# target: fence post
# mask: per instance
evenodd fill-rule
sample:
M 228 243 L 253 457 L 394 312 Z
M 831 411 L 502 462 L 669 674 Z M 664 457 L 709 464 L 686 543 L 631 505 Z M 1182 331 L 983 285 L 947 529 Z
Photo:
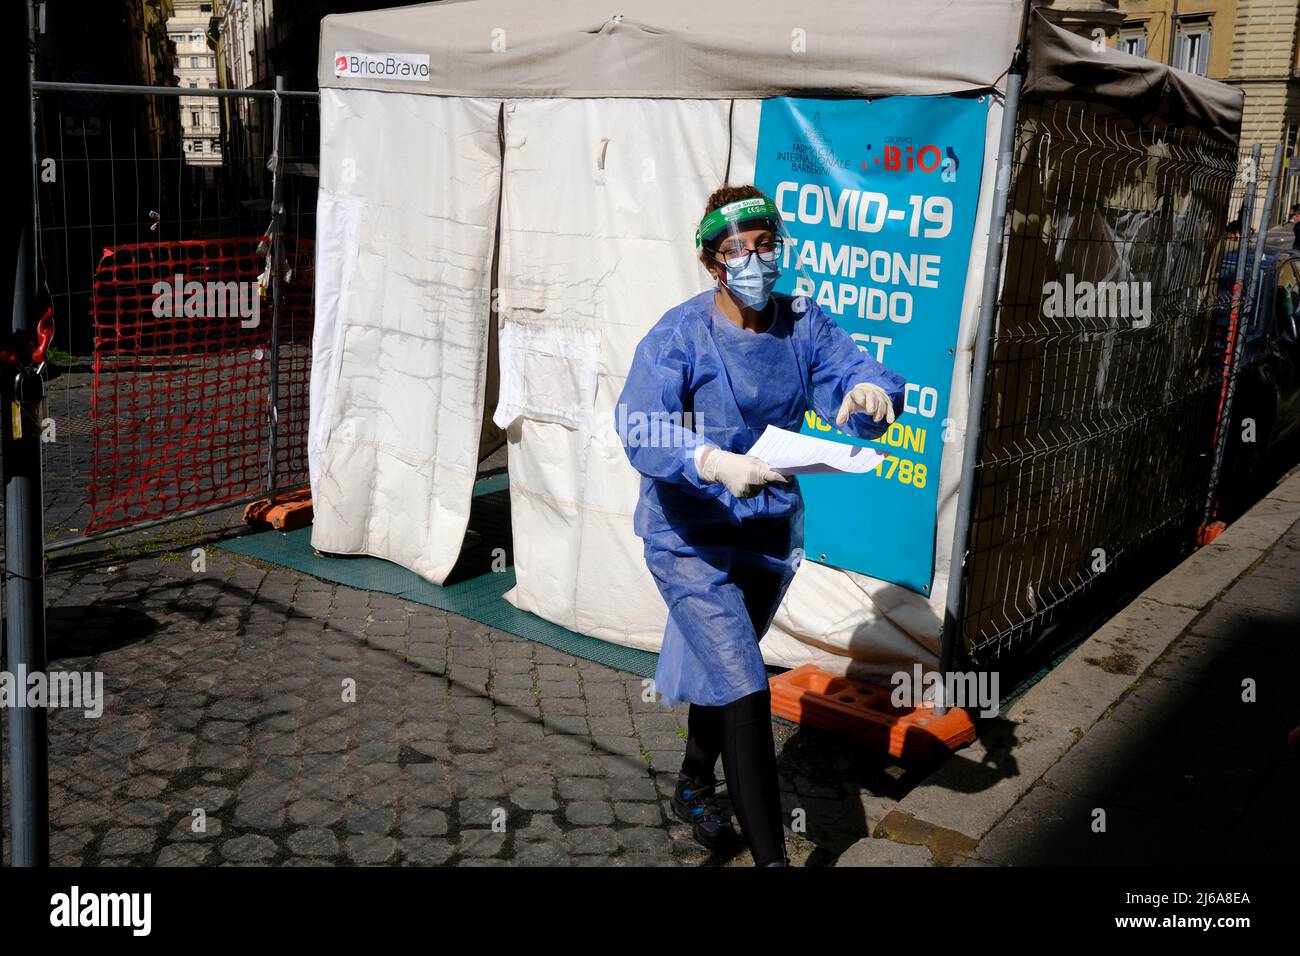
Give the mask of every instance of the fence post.
M 1246 261 L 1251 231 L 1251 220 L 1261 149 L 1260 144 L 1255 144 L 1252 150 L 1251 163 L 1255 175 L 1246 183 L 1241 224 L 1241 235 L 1236 262 L 1236 271 L 1230 308 L 1228 340 L 1226 344 L 1227 381 L 1222 398 L 1218 422 L 1216 426 L 1214 455 L 1203 514 L 1202 530 L 1199 538 L 1206 541 L 1205 533 L 1215 516 L 1216 508 L 1217 486 L 1220 478 L 1229 428 L 1239 362 L 1244 336 L 1241 326 L 1243 299 L 1243 287 L 1246 276 Z
M 995 186 L 973 360 L 961 475 L 939 655 L 940 690 L 935 702 L 936 715 L 947 713 L 948 702 L 942 695 L 948 685 L 947 676 L 952 669 L 964 611 L 964 570 L 969 546 L 974 505 L 975 477 L 981 431 L 985 389 L 993 326 L 999 292 L 1018 109 L 1025 68 L 1025 30 L 1022 24 L 1020 39 L 1007 80 L 1003 114 L 1000 127 Z
M 276 486 L 278 435 L 278 361 L 281 308 L 281 269 L 283 258 L 283 131 L 282 112 L 284 80 L 282 74 L 275 77 L 275 97 L 273 103 L 272 153 L 267 163 L 272 173 L 270 276 L 272 311 L 271 338 L 270 342 L 268 458 L 267 491 L 273 494 Z
M 16 692 L 22 695 L 24 705 L 9 709 L 11 863 L 15 866 L 46 866 L 49 857 L 47 714 L 44 705 L 26 706 L 27 676 L 46 671 L 42 489 L 42 468 L 39 418 L 45 383 L 21 351 L 33 340 L 31 322 L 37 287 L 36 250 L 37 235 L 36 180 L 37 161 L 33 91 L 37 29 L 35 3 L 27 6 L 29 49 L 25 104 L 31 166 L 30 179 L 18 192 L 22 211 L 12 308 L 13 347 L 18 367 L 4 369 L 3 475 L 5 484 L 5 640 L 8 668 L 16 677 Z
M 1248 307 L 1249 320 L 1243 323 L 1246 329 L 1252 327 L 1258 312 L 1258 294 L 1267 234 L 1273 222 L 1274 208 L 1279 192 L 1279 181 L 1282 165 L 1283 143 L 1279 142 L 1275 148 L 1262 212 L 1261 225 L 1255 244 L 1251 275 L 1246 300 Z
M 1288 157 L 1283 160 L 1285 172 L 1283 202 L 1288 211 L 1287 221 L 1289 222 L 1289 210 L 1293 204 L 1300 203 L 1300 189 L 1296 189 L 1300 184 L 1300 170 L 1293 161 L 1295 157 Z

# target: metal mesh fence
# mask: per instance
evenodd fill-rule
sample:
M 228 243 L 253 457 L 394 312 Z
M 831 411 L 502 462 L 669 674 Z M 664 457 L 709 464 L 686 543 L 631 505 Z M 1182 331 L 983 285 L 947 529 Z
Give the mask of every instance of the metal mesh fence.
M 270 309 L 253 278 L 261 272 L 270 252 L 257 238 L 237 237 L 111 247 L 97 269 L 92 304 L 95 338 L 92 402 L 94 429 L 90 491 L 91 515 L 85 527 L 89 533 L 235 500 L 268 486 Z M 281 482 L 301 481 L 306 475 L 305 443 L 312 298 L 312 271 L 286 269 L 276 353 L 280 431 L 276 445 L 276 479 Z M 284 252 L 289 262 L 312 260 L 311 242 L 287 235 Z M 166 308 L 158 308 L 161 285 Z
M 277 144 L 274 100 L 254 93 L 199 97 L 194 90 L 131 92 L 90 87 L 42 90 L 37 97 L 38 190 L 41 270 L 57 326 L 48 408 L 52 440 L 44 445 L 47 542 L 185 512 L 305 482 L 319 124 L 317 100 L 298 94 L 282 98 Z M 183 301 L 160 303 L 155 282 L 174 283 L 178 274 L 184 283 L 230 287 L 231 302 L 256 303 L 259 318 L 253 325 L 217 295 L 187 309 Z M 283 308 L 274 316 L 270 285 L 273 163 L 281 176 L 283 250 L 280 274 Z M 270 386 L 275 379 L 277 432 L 272 452 Z
M 1288 220 L 1290 207 L 1300 201 L 1300 177 L 1295 174 L 1293 157 L 1289 162 L 1283 143 L 1262 143 L 1260 147 L 1260 155 L 1257 164 L 1252 160 L 1253 146 L 1238 150 L 1236 172 L 1231 188 L 1226 217 L 1231 223 L 1246 220 L 1246 189 L 1252 181 L 1257 186 L 1250 210 L 1249 223 L 1252 231 L 1263 231 L 1285 236 L 1288 246 L 1291 238 Z M 1280 150 L 1284 153 L 1276 187 L 1276 194 L 1271 209 L 1266 207 L 1268 182 L 1271 176 L 1275 154 Z
M 1191 129 L 1136 128 L 1126 119 L 1082 105 L 1024 103 L 1018 125 L 1007 225 L 1003 284 L 995 323 L 973 508 L 963 641 L 969 659 L 982 665 L 1040 635 L 1078 600 L 1104 586 L 1130 585 L 1169 568 L 1193 543 L 1209 487 L 1214 426 L 1223 387 L 1225 323 L 1217 302 L 1226 210 L 1237 169 L 1235 149 Z
M 1300 160 L 1293 155 L 1289 157 L 1281 177 L 1278 202 L 1276 204 L 1276 214 L 1273 218 L 1277 224 L 1288 223 L 1289 212 L 1293 207 L 1300 204 Z

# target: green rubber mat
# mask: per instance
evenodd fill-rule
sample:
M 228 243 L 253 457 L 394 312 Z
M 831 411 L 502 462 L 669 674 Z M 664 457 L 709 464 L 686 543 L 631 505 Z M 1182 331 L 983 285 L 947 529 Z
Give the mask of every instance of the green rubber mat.
M 479 496 L 505 490 L 508 486 L 508 474 L 502 474 L 477 480 L 474 485 L 473 490 L 473 496 Z
M 653 677 L 658 655 L 650 652 L 628 648 L 576 633 L 509 605 L 501 596 L 515 584 L 514 568 L 484 575 L 441 588 L 410 571 L 382 559 L 370 557 L 322 557 L 310 546 L 311 527 L 288 532 L 269 531 L 231 539 L 217 545 L 222 549 L 292 569 L 325 580 L 364 590 L 377 591 L 460 615 L 505 632 L 601 664 L 643 677 Z M 503 475 L 476 483 L 475 496 L 505 489 L 508 478 Z

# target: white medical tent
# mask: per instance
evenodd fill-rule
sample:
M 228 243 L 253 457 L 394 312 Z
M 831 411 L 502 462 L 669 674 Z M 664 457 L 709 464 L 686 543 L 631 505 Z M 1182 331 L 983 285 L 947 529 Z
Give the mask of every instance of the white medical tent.
M 506 596 L 513 605 L 580 633 L 638 649 L 658 650 L 667 611 L 646 568 L 632 522 L 639 484 L 615 433 L 615 405 L 638 340 L 664 312 L 710 284 L 694 255 L 693 232 L 712 189 L 753 180 L 760 103 L 777 96 L 873 98 L 998 90 L 1011 61 L 1021 14 L 1020 0 L 821 0 L 716 4 L 670 0 L 444 0 L 424 5 L 325 17 L 320 37 L 321 175 L 309 458 L 315 517 L 311 544 L 322 552 L 381 557 L 442 584 L 462 548 L 481 448 L 498 422 L 507 442 L 516 585 Z M 934 582 L 928 596 L 887 582 L 805 560 L 761 648 L 768 663 L 789 667 L 811 662 L 836 673 L 882 675 L 915 661 L 935 665 L 941 624 L 1001 110 L 995 94 L 988 113 L 980 194 L 962 305 L 948 416 L 956 425 L 944 447 L 938 501 Z

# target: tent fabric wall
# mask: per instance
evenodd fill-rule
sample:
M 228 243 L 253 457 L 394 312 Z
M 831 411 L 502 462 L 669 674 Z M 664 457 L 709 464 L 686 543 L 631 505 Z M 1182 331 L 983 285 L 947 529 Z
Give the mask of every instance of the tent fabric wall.
M 1137 127 L 1149 127 L 1157 122 L 1162 125 L 1189 125 L 1235 145 L 1238 140 L 1245 95 L 1242 89 L 1143 57 L 1131 55 L 1109 47 L 1098 53 L 1088 40 L 1053 23 L 1035 10 L 1029 24 L 1029 72 L 1024 85 L 1024 97 L 1046 103 L 1077 100 L 1112 108 L 1128 116 Z
M 440 584 L 456 561 L 465 530 L 476 472 L 483 411 L 490 308 L 489 277 L 498 207 L 500 172 L 498 100 L 399 96 L 363 91 L 324 90 L 321 95 L 322 169 L 317 228 L 317 313 L 313 343 L 309 462 L 315 514 L 311 544 L 321 552 L 385 557 Z
M 581 427 L 566 427 L 527 407 L 507 425 L 516 587 L 506 596 L 514 605 L 581 633 L 648 650 L 658 650 L 667 611 L 645 567 L 631 517 L 640 489 L 614 429 L 616 403 L 637 342 L 662 313 L 702 287 L 703 272 L 693 260 L 693 230 L 711 186 L 724 178 L 728 138 L 727 101 L 527 100 L 506 105 L 500 272 L 503 370 L 513 364 L 504 351 L 508 327 L 545 328 L 574 347 L 589 332 L 598 336 L 599 351 L 581 371 L 592 401 Z

